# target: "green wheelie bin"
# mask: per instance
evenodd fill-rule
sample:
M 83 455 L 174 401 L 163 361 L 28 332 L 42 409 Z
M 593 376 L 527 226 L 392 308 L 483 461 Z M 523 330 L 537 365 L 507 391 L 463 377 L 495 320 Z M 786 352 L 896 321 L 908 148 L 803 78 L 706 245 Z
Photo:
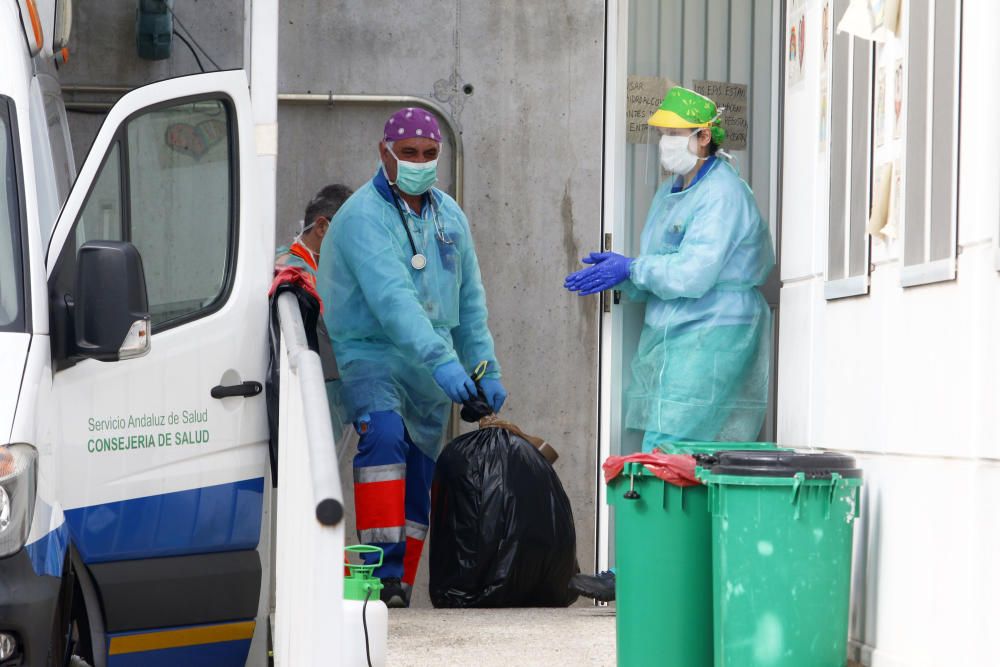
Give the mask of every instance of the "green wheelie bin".
M 709 468 L 699 468 L 699 476 L 708 486 L 712 518 L 714 625 L 715 667 L 842 667 L 846 666 L 854 518 L 858 515 L 862 473 L 852 457 L 835 453 L 811 452 L 722 452 Z
M 608 502 L 614 509 L 616 593 L 617 659 L 619 667 L 709 667 L 713 666 L 711 528 L 707 489 L 704 485 L 680 486 L 661 480 L 640 462 L 626 462 L 621 472 L 608 482 Z M 723 450 L 775 450 L 774 443 L 702 443 L 684 442 L 672 447 L 672 453 L 713 454 Z

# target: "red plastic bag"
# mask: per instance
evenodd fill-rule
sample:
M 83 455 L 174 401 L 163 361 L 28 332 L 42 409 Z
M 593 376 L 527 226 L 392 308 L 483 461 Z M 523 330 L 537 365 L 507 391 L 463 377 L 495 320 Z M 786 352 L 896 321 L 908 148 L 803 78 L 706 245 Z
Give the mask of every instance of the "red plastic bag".
M 323 304 L 316 289 L 315 278 L 306 270 L 302 268 L 293 266 L 285 266 L 276 270 L 273 280 L 268 292 L 269 297 L 273 296 L 279 285 L 286 284 L 291 284 L 302 288 L 319 303 L 321 314 L 323 311 Z
M 631 462 L 641 463 L 650 472 L 658 478 L 679 487 L 695 486 L 702 484 L 695 476 L 696 461 L 693 456 L 689 455 L 668 454 L 660 452 L 653 452 L 621 456 L 609 457 L 602 466 L 605 476 L 605 481 L 609 482 L 621 473 L 626 463 Z

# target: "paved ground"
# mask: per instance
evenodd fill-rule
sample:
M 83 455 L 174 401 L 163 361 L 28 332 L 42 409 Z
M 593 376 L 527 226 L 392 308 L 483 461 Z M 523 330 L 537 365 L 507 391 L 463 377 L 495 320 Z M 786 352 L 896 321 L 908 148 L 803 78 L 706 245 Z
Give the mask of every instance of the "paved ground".
M 388 660 L 388 666 L 429 667 L 472 666 L 482 667 L 573 666 L 613 666 L 615 662 L 615 623 L 614 608 L 576 607 L 562 609 L 443 610 L 425 609 L 390 610 Z

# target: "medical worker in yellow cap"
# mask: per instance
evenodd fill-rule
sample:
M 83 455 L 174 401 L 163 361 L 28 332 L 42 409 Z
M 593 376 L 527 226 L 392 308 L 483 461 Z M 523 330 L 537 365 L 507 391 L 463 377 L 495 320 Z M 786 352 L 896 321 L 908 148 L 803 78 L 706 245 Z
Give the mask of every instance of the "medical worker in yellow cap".
M 749 441 L 757 438 L 764 419 L 768 396 L 771 314 L 760 289 L 774 266 L 774 251 L 769 229 L 762 219 L 751 190 L 729 163 L 717 155 L 725 137 L 715 102 L 680 86 L 672 88 L 648 123 L 659 132 L 660 165 L 677 177 L 661 185 L 652 202 L 641 237 L 641 252 L 635 259 L 611 252 L 593 253 L 582 262 L 592 265 L 566 277 L 565 287 L 584 296 L 610 289 L 620 289 L 629 299 L 646 303 L 644 324 L 632 366 L 632 381 L 627 394 L 626 427 L 644 431 L 642 450 L 676 451 L 676 443 L 686 441 Z M 599 599 L 614 599 L 614 573 L 592 576 L 578 575 L 577 589 Z

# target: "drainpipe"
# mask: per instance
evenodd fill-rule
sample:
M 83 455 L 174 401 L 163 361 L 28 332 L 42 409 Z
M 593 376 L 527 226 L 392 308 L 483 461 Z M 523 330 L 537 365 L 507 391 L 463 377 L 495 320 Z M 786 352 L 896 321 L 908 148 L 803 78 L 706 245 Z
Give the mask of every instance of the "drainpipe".
M 332 107 L 337 104 L 360 105 L 378 105 L 413 106 L 432 111 L 443 120 L 447 127 L 454 153 L 453 163 L 455 178 L 455 199 L 459 205 L 463 206 L 464 184 L 464 151 L 461 133 L 447 110 L 435 101 L 417 96 L 399 95 L 336 94 L 331 92 L 327 94 L 315 93 L 278 93 L 278 103 L 302 105 L 324 104 Z

